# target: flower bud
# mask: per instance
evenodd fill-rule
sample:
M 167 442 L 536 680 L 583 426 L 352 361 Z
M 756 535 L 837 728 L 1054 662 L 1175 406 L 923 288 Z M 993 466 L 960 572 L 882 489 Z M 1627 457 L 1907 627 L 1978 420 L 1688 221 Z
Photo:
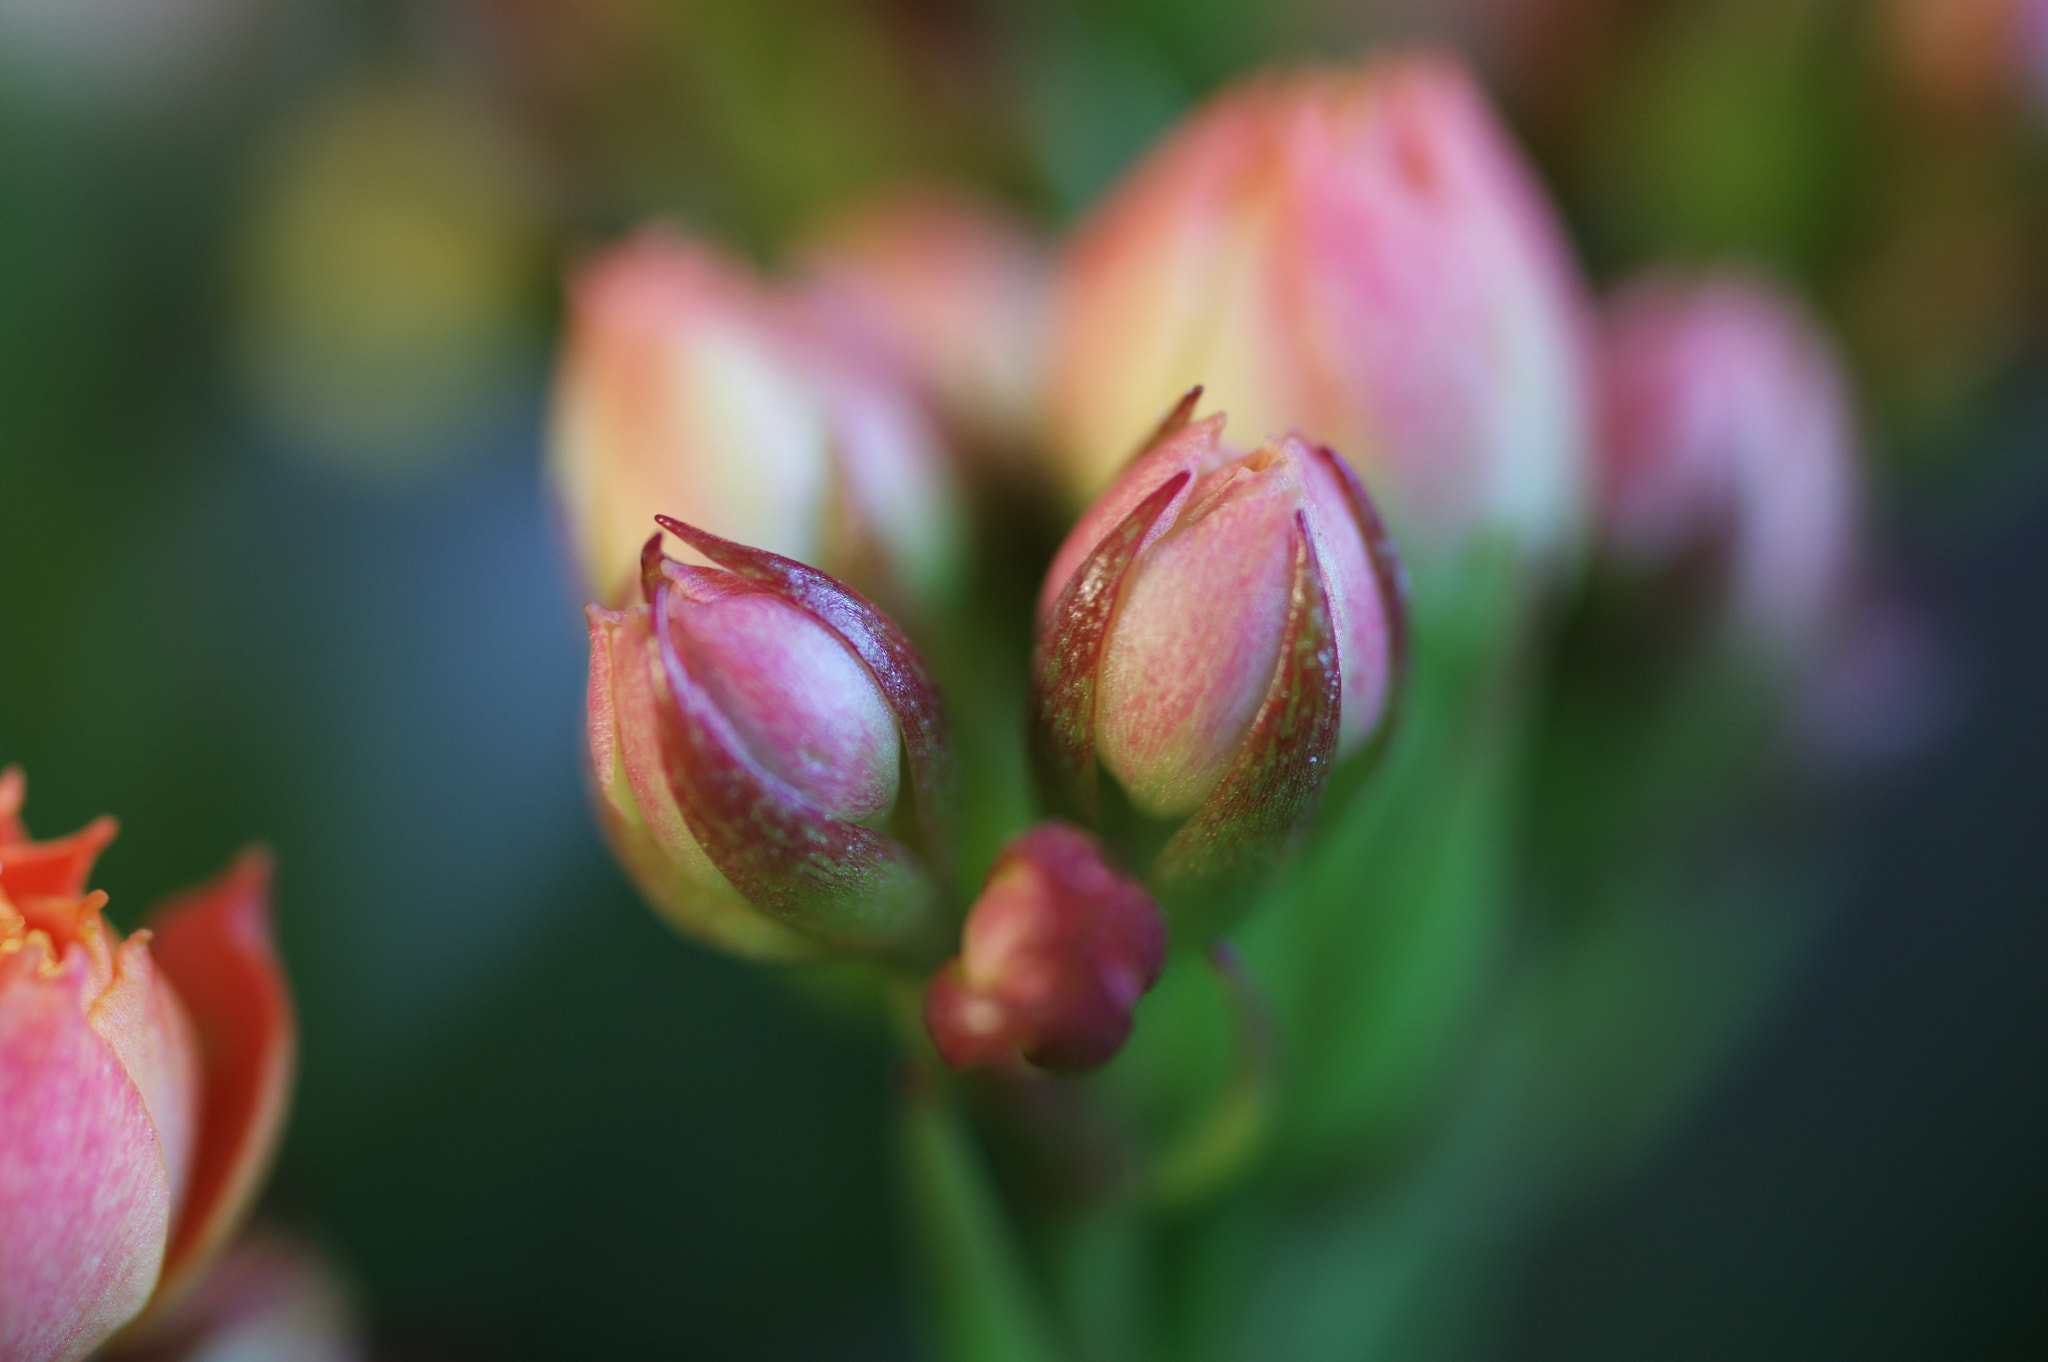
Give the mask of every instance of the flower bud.
M 1084 226 L 1063 260 L 1055 303 L 1049 385 L 1056 440 L 1074 490 L 1089 495 L 1108 482 L 1145 433 L 1160 395 L 1198 385 L 1253 432 L 1301 430 L 1346 451 L 1377 492 L 1406 547 L 1436 553 L 1491 531 L 1535 553 L 1569 543 L 1584 517 L 1587 328 L 1581 287 L 1551 210 L 1469 75 L 1446 59 L 1412 57 L 1372 62 L 1355 70 L 1259 79 L 1227 92 L 1179 128 Z
M 1162 430 L 1162 436 L 1083 517 L 1056 555 L 1040 598 L 1034 726 L 1041 771 L 1055 798 L 1091 820 L 1097 815 L 1096 762 L 1106 765 L 1140 813 L 1186 820 L 1154 873 L 1201 878 L 1242 857 L 1269 851 L 1307 815 L 1334 761 L 1359 749 L 1387 718 L 1404 650 L 1404 585 L 1399 563 L 1362 485 L 1341 457 L 1291 436 L 1244 455 L 1222 444 L 1223 415 L 1186 424 L 1198 393 L 1190 393 Z
M 569 333 L 560 363 L 551 444 L 552 470 L 589 592 L 608 606 L 630 601 L 646 525 L 657 512 L 674 511 L 717 532 L 868 584 L 891 599 L 925 601 L 942 594 L 956 546 L 955 507 L 943 450 L 915 400 L 888 374 L 792 300 L 775 293 L 703 246 L 651 230 L 583 268 L 571 287 Z
M 140 1362 L 361 1362 L 370 1355 L 348 1291 L 329 1266 L 307 1247 L 272 1230 L 260 1229 L 241 1236 L 209 1269 L 203 1280 L 174 1305 L 150 1312 L 146 1326 L 122 1334 L 109 1357 Z
M 1633 570 L 1654 572 L 1708 548 L 1722 555 L 1730 618 L 1751 636 L 1796 649 L 1838 608 L 1847 585 L 1856 541 L 1857 459 L 1845 385 L 1832 345 L 1797 306 L 1760 280 L 1725 272 L 1694 281 L 1651 275 L 1621 290 L 1608 311 L 1603 351 L 1604 409 L 1600 488 L 1601 532 L 1607 553 Z
M 1109 869 L 1095 840 L 1071 826 L 1046 822 L 1014 840 L 996 860 L 965 924 L 961 951 L 934 976 L 926 998 L 927 1027 L 942 1057 L 955 1068 L 1021 1059 L 1043 1068 L 1069 1071 L 1095 1068 L 1111 1059 L 1129 1038 L 1136 1001 L 1156 981 L 1166 959 L 1166 925 L 1142 885 Z
M 1041 245 L 1028 231 L 992 206 L 955 192 L 919 188 L 869 203 L 827 224 L 810 250 L 811 291 L 823 309 L 862 344 L 887 357 L 977 451 L 1006 454 L 1025 448 L 1037 432 L 1049 266 Z
M 109 819 L 56 843 L 32 843 L 18 819 L 24 781 L 11 769 L 0 774 L 0 1227 L 0 1356 L 18 1362 L 82 1358 L 152 1302 L 174 1298 L 238 1220 L 273 1150 L 289 1083 L 292 1030 L 284 985 L 267 942 L 265 863 L 247 856 L 220 880 L 159 912 L 154 930 L 122 939 L 100 914 L 107 896 L 84 891 L 92 863 L 114 832 Z
M 657 534 L 643 552 L 643 602 L 621 612 L 590 608 L 589 751 L 600 810 L 616 851 L 644 894 L 682 930 L 742 954 L 785 959 L 819 949 L 913 957 L 930 943 L 950 758 L 939 700 L 921 661 L 896 626 L 864 598 L 816 570 L 660 516 L 661 525 L 718 566 L 701 567 L 665 558 Z M 914 828 L 922 856 L 883 830 L 901 815 Z

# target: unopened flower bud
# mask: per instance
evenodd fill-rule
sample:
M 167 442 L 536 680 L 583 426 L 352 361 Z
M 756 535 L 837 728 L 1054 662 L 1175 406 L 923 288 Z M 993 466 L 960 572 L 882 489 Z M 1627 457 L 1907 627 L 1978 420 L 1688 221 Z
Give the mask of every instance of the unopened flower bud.
M 950 755 L 938 698 L 923 664 L 896 626 L 864 598 L 812 568 L 663 517 L 660 524 L 718 567 L 695 566 L 663 557 L 657 535 L 643 553 L 643 602 L 620 612 L 590 607 L 589 753 L 600 810 L 617 852 L 643 893 L 679 927 L 727 949 L 768 958 L 803 955 L 818 949 L 914 957 L 931 943 Z M 900 803 L 920 852 L 891 836 Z
M 551 441 L 551 467 L 589 592 L 607 606 L 624 604 L 634 595 L 639 551 L 652 515 L 672 512 L 717 533 L 821 568 L 898 601 L 925 602 L 942 595 L 957 544 L 956 507 L 944 451 L 917 401 L 900 382 L 794 299 L 773 291 L 706 247 L 651 230 L 591 262 L 573 281 L 568 336 L 560 363 Z
M 927 992 L 926 1025 L 942 1057 L 955 1067 L 1023 1060 L 1045 1069 L 1069 1071 L 1097 1068 L 1119 1052 L 1132 1030 L 1134 1005 L 1156 980 L 1165 962 L 1167 938 L 1164 922 L 1142 885 L 1109 869 L 1095 840 L 1073 827 L 1048 822 L 1015 839 L 998 857 L 964 927 L 961 952 L 935 975 Z
M 1262 78 L 1230 90 L 1188 121 L 1117 191 L 1079 234 L 1064 258 L 1055 303 L 1049 391 L 1057 443 L 1075 491 L 1090 495 L 1109 481 L 1154 420 L 1159 395 L 1198 385 L 1253 433 L 1300 430 L 1345 451 L 1375 490 L 1406 547 L 1433 555 L 1490 532 L 1534 553 L 1571 543 L 1584 519 L 1588 308 L 1553 213 L 1471 77 L 1447 59 L 1413 57 L 1375 61 L 1355 70 Z
M 1797 651 L 1843 600 L 1855 551 L 1857 476 L 1853 429 L 1843 376 L 1831 344 L 1795 304 L 1759 280 L 1728 272 L 1695 281 L 1652 275 L 1621 290 L 1608 312 L 1604 347 L 1600 506 L 1602 538 L 1609 555 L 1634 571 L 1654 571 L 1706 549 L 1724 555 L 1725 587 L 1731 620 L 1754 637 Z
M 1290 436 L 1245 455 L 1222 444 L 1223 415 L 1187 424 L 1197 393 L 1190 393 L 1147 451 L 1079 522 L 1054 559 L 1040 598 L 1035 700 L 1039 765 L 1055 799 L 1089 819 L 1097 810 L 1096 765 L 1106 766 L 1141 813 L 1185 820 L 1154 871 L 1171 879 L 1208 877 L 1227 864 L 1273 850 L 1310 810 L 1335 760 L 1359 749 L 1387 718 L 1403 656 L 1404 610 L 1402 570 L 1362 484 L 1340 456 Z
M 1029 446 L 1038 418 L 1049 264 L 1042 246 L 1025 228 L 982 201 L 940 189 L 915 189 L 860 206 L 828 223 L 810 248 L 809 273 L 814 298 L 836 323 L 895 365 L 975 450 L 1007 456 Z

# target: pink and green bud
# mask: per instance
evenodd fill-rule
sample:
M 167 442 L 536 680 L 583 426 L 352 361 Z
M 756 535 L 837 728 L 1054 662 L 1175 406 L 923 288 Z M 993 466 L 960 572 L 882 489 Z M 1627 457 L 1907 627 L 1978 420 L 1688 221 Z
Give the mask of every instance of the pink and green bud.
M 101 914 L 107 896 L 84 891 L 92 863 L 114 833 L 109 819 L 52 844 L 31 842 L 18 817 L 24 781 L 12 770 L 0 774 L 0 1228 L 0 1357 L 22 1362 L 83 1358 L 138 1314 L 168 1305 L 201 1273 L 240 1219 L 273 1154 L 289 1091 L 295 1037 L 288 995 L 268 938 L 267 862 L 247 854 L 220 879 L 160 909 L 150 931 L 122 939 Z
M 1829 340 L 1795 304 L 1763 281 L 1726 272 L 1695 280 L 1652 275 L 1623 288 L 1608 310 L 1603 354 L 1604 410 L 1600 488 L 1601 537 L 1608 556 L 1633 571 L 1654 572 L 1708 553 L 1720 570 L 1731 621 L 1754 639 L 1797 652 L 1839 611 L 1850 583 L 1858 536 L 1858 473 L 1853 422 L 1839 361 Z
M 1202 880 L 1275 851 L 1308 813 L 1334 763 L 1364 746 L 1387 720 L 1404 656 L 1403 570 L 1363 486 L 1341 456 L 1290 436 L 1243 454 L 1222 443 L 1223 415 L 1189 423 L 1197 392 L 1191 392 L 1161 430 L 1160 437 L 1082 518 L 1056 555 L 1040 597 L 1034 733 L 1042 777 L 1055 801 L 1089 822 L 1099 817 L 1098 764 L 1110 772 L 1139 813 L 1184 821 L 1154 871 L 1170 881 Z
M 894 623 L 857 593 L 812 568 L 660 516 L 662 526 L 715 566 L 699 566 L 664 557 L 657 534 L 642 555 L 642 602 L 619 612 L 590 607 L 589 753 L 600 809 L 616 851 L 644 894 L 679 928 L 724 948 L 759 957 L 790 958 L 824 950 L 914 958 L 932 943 L 944 848 L 950 753 L 939 699 L 923 663 Z
M 1502 536 L 1530 554 L 1572 545 L 1585 519 L 1589 308 L 1551 208 L 1474 81 L 1451 60 L 1410 57 L 1372 61 L 1356 69 L 1261 78 L 1229 90 L 1183 125 L 1108 199 L 1066 252 L 1058 281 L 1049 372 L 1054 436 L 1073 490 L 1090 496 L 1111 480 L 1155 419 L 1159 395 L 1200 385 L 1252 433 L 1300 430 L 1345 451 L 1375 490 L 1405 547 L 1434 557 L 1480 536 Z
M 652 515 L 664 512 L 864 584 L 892 600 L 921 603 L 942 596 L 957 547 L 956 507 L 948 463 L 933 427 L 909 389 L 799 299 L 770 288 L 705 246 L 650 230 L 588 264 L 572 282 L 568 335 L 559 364 L 550 446 L 551 469 L 587 591 L 605 605 L 624 605 L 637 591 L 639 551 Z
M 934 976 L 925 999 L 927 1028 L 942 1057 L 955 1067 L 1023 1062 L 1054 1071 L 1095 1069 L 1115 1056 L 1131 1034 L 1135 1004 L 1157 979 L 1165 963 L 1167 936 L 1164 921 L 1142 885 L 1111 870 L 1095 840 L 1071 826 L 1047 822 L 1018 837 L 998 857 L 964 927 L 961 952 Z
M 969 446 L 984 454 L 1010 455 L 1029 446 L 1039 421 L 1049 264 L 1042 242 L 994 206 L 952 191 L 922 187 L 859 206 L 825 225 L 808 255 L 811 294 L 823 311 L 855 341 L 896 366 Z

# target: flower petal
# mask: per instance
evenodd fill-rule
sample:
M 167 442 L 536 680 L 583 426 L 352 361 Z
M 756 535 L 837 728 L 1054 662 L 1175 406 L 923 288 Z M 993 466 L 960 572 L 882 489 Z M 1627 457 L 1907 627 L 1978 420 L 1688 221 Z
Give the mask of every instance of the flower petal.
M 273 1159 L 286 1113 L 296 1055 L 296 1028 L 288 987 L 271 940 L 269 909 L 270 860 L 266 852 L 247 850 L 220 877 L 159 907 L 150 951 L 193 1017 L 201 1056 L 200 1120 L 191 1176 L 171 1234 L 160 1298 L 175 1296 L 203 1268 L 236 1227 Z
M 725 539 L 664 515 L 655 520 L 704 556 L 806 611 L 850 646 L 874 678 L 901 729 L 925 856 L 943 875 L 952 839 L 954 773 L 946 717 L 937 689 L 920 655 L 891 619 L 860 594 L 826 574 L 794 560 Z
M 1326 591 L 1305 516 L 1298 514 L 1294 535 L 1295 567 L 1278 663 L 1265 698 L 1231 768 L 1160 853 L 1149 877 L 1178 920 L 1196 914 L 1211 934 L 1227 925 L 1219 915 L 1248 901 L 1238 889 L 1246 879 L 1263 875 L 1315 804 L 1335 755 L 1339 728 L 1342 680 Z
M 54 960 L 45 934 L 32 933 L 0 941 L 0 1151 L 0 1356 L 15 1362 L 63 1362 L 84 1357 L 145 1305 L 159 1277 L 171 1212 L 172 1181 L 142 1092 L 130 1079 L 115 1051 L 87 1021 L 93 981 L 82 949 L 74 947 Z

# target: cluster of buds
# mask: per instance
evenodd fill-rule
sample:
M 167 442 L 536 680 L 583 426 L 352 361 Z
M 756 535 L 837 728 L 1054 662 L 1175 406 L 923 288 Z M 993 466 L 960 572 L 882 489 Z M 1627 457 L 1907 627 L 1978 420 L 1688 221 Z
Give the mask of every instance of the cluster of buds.
M 1555 217 L 1471 78 L 1449 61 L 1415 57 L 1380 60 L 1348 72 L 1316 72 L 1257 80 L 1221 96 L 1176 132 L 1090 219 L 1061 264 L 1055 307 L 1049 394 L 1056 446 L 1073 487 L 1090 495 L 1109 482 L 1170 394 L 1201 384 L 1216 404 L 1256 433 L 1299 429 L 1346 452 L 1381 497 L 1405 546 L 1433 559 L 1481 535 L 1503 536 L 1531 555 L 1569 546 L 1584 518 L 1588 305 Z
M 102 915 L 107 895 L 85 889 L 92 866 L 115 832 L 104 818 L 68 838 L 35 843 L 18 818 L 25 785 L 18 769 L 0 773 L 0 1356 L 12 1362 L 60 1362 L 84 1357 L 119 1332 L 138 1344 L 183 1304 L 240 1223 L 273 1155 L 288 1099 L 296 1047 L 290 998 L 268 935 L 268 860 L 248 852 L 215 881 L 163 904 L 147 929 L 123 939 Z
M 1796 633 L 1827 607 L 1852 538 L 1854 480 L 1846 405 L 1830 354 L 1797 315 L 1750 284 L 1645 285 L 1623 294 L 1601 332 L 1551 210 L 1471 78 L 1448 60 L 1410 57 L 1250 82 L 1201 110 L 1114 192 L 1053 265 L 1042 338 L 1035 303 L 1042 266 L 1028 238 L 954 200 L 912 199 L 848 218 L 810 256 L 807 320 L 697 247 L 645 236 L 583 274 L 562 381 L 555 468 L 593 581 L 590 749 L 602 813 L 622 859 L 646 893 L 686 930 L 757 957 L 853 952 L 928 965 L 960 917 L 946 897 L 945 731 L 928 673 L 896 625 L 839 578 L 899 591 L 948 495 L 938 461 L 846 414 L 845 352 L 863 352 L 945 430 L 1018 433 L 1035 407 L 1043 445 L 1087 506 L 1054 556 L 1037 601 L 1029 723 L 1043 811 L 1090 829 L 1042 825 L 1003 853 L 928 995 L 928 1026 L 948 1060 L 1083 1068 L 1115 1053 L 1162 958 L 1165 922 L 1198 945 L 1248 907 L 1315 807 L 1333 770 L 1386 733 L 1405 666 L 1408 586 L 1386 525 L 1435 581 L 1490 540 L 1533 582 L 1575 551 L 1591 521 L 1614 556 L 1648 563 L 1705 537 L 1727 543 L 1735 611 L 1775 633 Z M 654 514 L 710 567 L 640 551 L 637 605 L 611 587 Z M 1195 419 L 1204 394 L 1252 438 L 1227 445 L 1221 413 Z

